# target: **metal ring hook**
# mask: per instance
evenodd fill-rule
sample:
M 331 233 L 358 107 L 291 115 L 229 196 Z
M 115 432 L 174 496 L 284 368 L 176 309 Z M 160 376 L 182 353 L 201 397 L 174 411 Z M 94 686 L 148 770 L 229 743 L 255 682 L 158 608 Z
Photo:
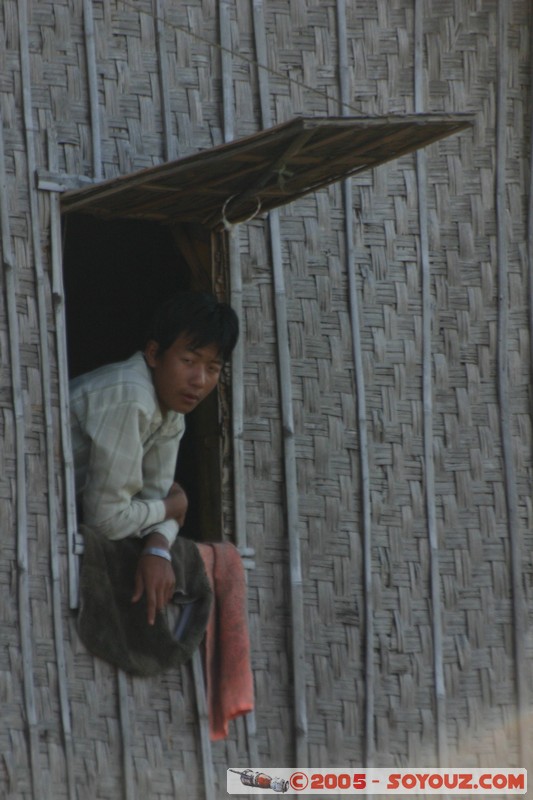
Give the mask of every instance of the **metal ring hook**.
M 261 211 L 262 203 L 259 197 L 256 198 L 257 206 L 254 212 L 248 217 L 237 223 L 230 223 L 226 216 L 226 209 L 229 203 L 238 195 L 234 194 L 227 198 L 223 205 L 221 215 L 221 221 L 224 229 L 231 233 L 238 223 L 240 224 L 249 222 L 256 218 Z

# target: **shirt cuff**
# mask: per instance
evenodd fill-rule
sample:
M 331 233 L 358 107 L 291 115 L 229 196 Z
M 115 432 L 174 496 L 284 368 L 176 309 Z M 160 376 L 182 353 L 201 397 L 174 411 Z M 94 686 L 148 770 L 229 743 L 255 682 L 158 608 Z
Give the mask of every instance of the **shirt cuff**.
M 144 529 L 141 532 L 141 539 L 153 533 L 158 533 L 164 536 L 167 540 L 170 546 L 174 543 L 179 531 L 179 525 L 175 519 L 168 519 Z

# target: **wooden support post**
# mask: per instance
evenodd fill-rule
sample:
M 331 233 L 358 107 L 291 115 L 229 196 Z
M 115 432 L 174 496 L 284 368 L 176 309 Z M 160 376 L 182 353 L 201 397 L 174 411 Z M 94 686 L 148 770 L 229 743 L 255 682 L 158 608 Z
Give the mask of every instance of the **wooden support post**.
M 299 524 L 299 501 L 297 481 L 295 437 L 294 432 L 291 361 L 289 346 L 286 293 L 281 244 L 279 213 L 276 209 L 269 214 L 270 239 L 273 269 L 276 334 L 282 417 L 285 481 L 286 519 L 289 544 L 291 614 L 291 629 L 295 738 L 295 766 L 306 766 L 309 760 L 306 691 L 305 627 L 304 618 L 303 586 Z M 272 124 L 270 105 L 269 74 L 267 70 L 267 51 L 263 0 L 253 0 L 253 24 L 258 66 L 258 76 L 262 126 L 269 128 Z
M 366 393 L 361 336 L 361 322 L 358 291 L 355 268 L 355 250 L 353 234 L 353 201 L 352 182 L 349 178 L 343 182 L 344 226 L 346 256 L 345 256 L 348 285 L 350 318 L 357 404 L 357 418 L 359 445 L 359 455 L 363 543 L 365 653 L 365 709 L 364 730 L 365 762 L 368 768 L 373 766 L 375 749 L 374 670 L 374 611 L 372 577 L 372 533 L 368 429 L 366 406 Z M 350 116 L 349 70 L 346 25 L 346 0 L 337 0 L 337 26 L 339 45 L 340 110 L 343 116 Z

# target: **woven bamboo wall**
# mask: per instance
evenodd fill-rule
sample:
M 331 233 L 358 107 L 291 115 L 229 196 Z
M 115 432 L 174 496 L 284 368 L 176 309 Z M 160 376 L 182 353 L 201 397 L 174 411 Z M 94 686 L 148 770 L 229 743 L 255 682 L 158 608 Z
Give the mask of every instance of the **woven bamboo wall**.
M 351 186 L 336 185 L 230 232 L 234 300 L 242 305 L 244 357 L 235 369 L 235 408 L 242 408 L 242 439 L 235 442 L 237 478 L 245 500 L 225 491 L 227 534 L 255 549 L 255 569 L 249 573 L 249 605 L 257 699 L 257 737 L 248 741 L 243 721 L 233 724 L 230 739 L 213 747 L 215 797 L 224 797 L 227 766 L 334 766 L 447 764 L 524 765 L 531 746 L 532 449 L 530 396 L 531 362 L 530 251 L 531 18 L 528 1 L 466 0 L 153 0 L 5 0 L 0 6 L 0 211 L 3 289 L 0 302 L 0 483 L 2 647 L 0 651 L 0 796 L 8 798 L 205 798 L 203 757 L 190 668 L 157 680 L 130 680 L 88 656 L 78 642 L 68 604 L 66 525 L 68 504 L 61 433 L 63 363 L 60 284 L 56 270 L 58 193 L 37 190 L 36 173 L 106 178 L 198 151 L 299 114 L 380 114 L 422 111 L 473 113 L 473 130 L 359 177 Z

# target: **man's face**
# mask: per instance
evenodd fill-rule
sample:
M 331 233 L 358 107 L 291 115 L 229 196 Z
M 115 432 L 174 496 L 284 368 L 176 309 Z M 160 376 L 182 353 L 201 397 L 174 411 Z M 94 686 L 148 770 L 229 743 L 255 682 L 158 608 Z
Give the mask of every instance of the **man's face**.
M 154 385 L 162 411 L 172 410 L 185 414 L 193 410 L 217 385 L 222 368 L 222 362 L 215 344 L 192 350 L 187 335 L 182 335 L 161 355 L 157 356 L 158 344 L 154 341 L 148 342 L 144 352 L 147 363 L 151 370 Z

